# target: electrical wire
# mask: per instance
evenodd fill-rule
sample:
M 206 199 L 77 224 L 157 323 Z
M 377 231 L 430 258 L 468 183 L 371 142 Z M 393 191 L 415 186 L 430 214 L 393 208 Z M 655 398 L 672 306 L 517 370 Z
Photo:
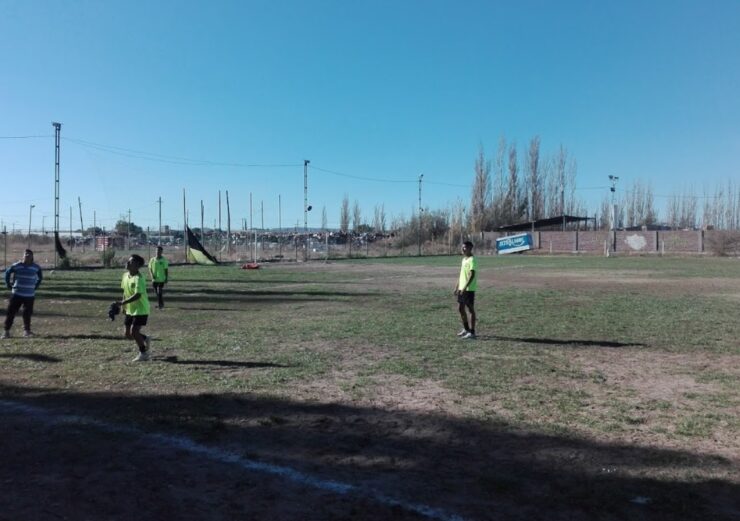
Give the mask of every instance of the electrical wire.
M 62 137 L 63 140 L 85 147 L 116 155 L 137 159 L 180 165 L 215 167 L 229 167 L 244 168 L 261 167 L 265 168 L 276 167 L 298 167 L 303 164 L 281 163 L 276 164 L 264 163 L 252 163 L 225 162 L 206 160 L 200 160 L 176 156 L 172 156 L 125 148 L 111 145 L 107 145 L 69 137 Z

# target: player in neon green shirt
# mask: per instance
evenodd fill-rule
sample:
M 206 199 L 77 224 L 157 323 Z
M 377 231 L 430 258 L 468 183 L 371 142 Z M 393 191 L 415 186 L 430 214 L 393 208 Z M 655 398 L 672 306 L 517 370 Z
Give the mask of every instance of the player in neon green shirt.
M 158 246 L 156 257 L 151 258 L 148 264 L 149 272 L 152 278 L 153 287 L 158 300 L 157 309 L 163 309 L 164 307 L 163 292 L 164 286 L 168 281 L 168 260 L 162 255 L 163 251 L 162 246 Z
M 477 287 L 477 262 L 472 252 L 473 248 L 472 242 L 467 241 L 463 243 L 462 250 L 463 258 L 459 276 L 454 293 L 457 297 L 459 311 L 462 321 L 463 328 L 458 334 L 459 337 L 466 339 L 475 339 L 476 314 L 474 306 L 475 294 Z M 469 312 L 470 321 L 466 312 L 466 307 Z
M 141 328 L 147 324 L 150 306 L 147 294 L 146 277 L 140 270 L 146 263 L 141 256 L 134 254 L 128 260 L 126 266 L 127 272 L 122 275 L 121 286 L 123 293 L 123 300 L 118 302 L 125 312 L 125 337 L 136 341 L 139 353 L 134 362 L 146 361 L 150 359 L 150 337 L 141 333 Z

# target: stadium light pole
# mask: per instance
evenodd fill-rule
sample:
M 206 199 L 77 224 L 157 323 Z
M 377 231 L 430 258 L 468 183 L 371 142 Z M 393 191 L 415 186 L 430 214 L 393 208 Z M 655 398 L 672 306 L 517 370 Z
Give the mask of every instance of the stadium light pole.
M 308 213 L 312 208 L 308 203 L 308 166 L 311 160 L 304 160 L 304 234 L 305 244 L 304 257 L 304 261 L 308 259 L 308 234 L 307 217 Z
M 423 209 L 422 206 L 422 184 L 423 174 L 420 174 L 418 178 L 418 193 L 419 191 L 418 200 L 419 209 L 418 216 L 418 227 L 417 234 L 418 252 L 418 256 L 421 256 L 421 238 L 422 216 Z
M 28 237 L 27 236 L 28 243 L 28 247 L 30 250 L 31 242 L 31 231 L 32 215 L 32 211 L 35 206 L 36 205 L 31 204 L 29 210 L 29 216 Z
M 612 175 L 608 175 L 609 179 L 611 182 L 610 193 L 611 191 L 612 215 L 612 230 L 616 230 L 616 219 L 617 213 L 615 200 L 616 184 L 619 178 L 619 177 Z

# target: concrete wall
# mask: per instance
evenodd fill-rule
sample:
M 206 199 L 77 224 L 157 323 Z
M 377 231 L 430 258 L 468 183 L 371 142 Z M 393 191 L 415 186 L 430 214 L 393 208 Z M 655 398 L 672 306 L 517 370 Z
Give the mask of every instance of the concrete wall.
M 707 251 L 707 245 L 715 234 L 728 233 L 736 235 L 740 241 L 740 231 L 725 232 L 716 230 L 702 231 L 622 231 L 612 232 L 603 231 L 538 231 L 532 232 L 535 253 L 569 253 L 604 254 L 606 241 L 610 251 L 619 254 L 698 254 Z M 495 249 L 495 239 L 502 236 L 513 235 L 497 232 L 484 232 L 480 238 L 484 244 L 484 249 Z

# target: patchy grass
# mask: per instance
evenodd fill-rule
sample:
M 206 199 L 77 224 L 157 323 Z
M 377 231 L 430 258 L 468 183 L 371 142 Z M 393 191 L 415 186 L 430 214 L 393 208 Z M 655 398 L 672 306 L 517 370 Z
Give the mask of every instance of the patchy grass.
M 638 476 L 666 498 L 689 482 L 719 480 L 727 487 L 738 486 L 740 379 L 740 264 L 733 259 L 510 257 L 480 257 L 480 289 L 476 298 L 480 340 L 468 343 L 454 337 L 460 323 L 451 291 L 460 258 L 450 257 L 376 259 L 302 265 L 269 265 L 260 270 L 239 270 L 234 267 L 174 267 L 166 291 L 166 310 L 152 312 L 146 331 L 153 336 L 154 362 L 133 365 L 134 343 L 121 338 L 122 320 L 111 323 L 105 315 L 109 303 L 118 296 L 121 270 L 49 271 L 37 300 L 33 339 L 16 338 L 0 343 L 0 380 L 4 396 L 26 399 L 41 395 L 72 408 L 86 406 L 79 396 L 159 397 L 145 413 L 135 407 L 92 407 L 96 416 L 200 436 L 214 442 L 238 446 L 247 428 L 269 439 L 288 428 L 345 435 L 349 425 L 373 423 L 377 429 L 350 442 L 363 447 L 386 435 L 423 439 L 430 431 L 451 441 L 462 428 L 471 436 L 444 465 L 450 476 L 476 472 L 475 457 L 491 464 L 499 457 L 476 448 L 476 437 L 498 439 L 501 447 L 543 466 L 532 474 L 478 472 L 468 492 L 454 487 L 462 504 L 509 496 L 514 502 L 534 485 L 536 473 L 575 461 L 580 474 L 564 478 L 563 510 L 569 496 L 583 512 L 598 513 L 599 497 L 627 517 L 633 485 L 625 476 Z M 252 398 L 359 408 L 350 421 L 304 411 L 298 418 L 284 411 L 253 416 L 237 404 Z M 615 474 L 586 494 L 568 488 L 568 481 L 596 475 L 614 459 Z M 701 491 L 689 519 L 734 506 Z M 398 445 L 384 461 L 421 466 L 415 446 Z M 341 467 L 351 478 L 381 471 L 378 465 L 349 459 Z M 284 459 L 264 441 L 249 449 L 269 460 Z M 193 409 L 172 408 L 171 400 L 186 396 L 203 397 Z M 687 502 L 664 500 L 661 512 L 686 513 Z M 295 465 L 327 465 L 319 452 Z M 432 418 L 445 426 L 418 428 Z M 423 415 L 424 421 L 403 420 L 409 413 Z M 520 447 L 525 432 L 533 447 Z M 608 494 L 616 485 L 621 503 Z M 420 491 L 407 484 L 405 489 L 412 497 Z

